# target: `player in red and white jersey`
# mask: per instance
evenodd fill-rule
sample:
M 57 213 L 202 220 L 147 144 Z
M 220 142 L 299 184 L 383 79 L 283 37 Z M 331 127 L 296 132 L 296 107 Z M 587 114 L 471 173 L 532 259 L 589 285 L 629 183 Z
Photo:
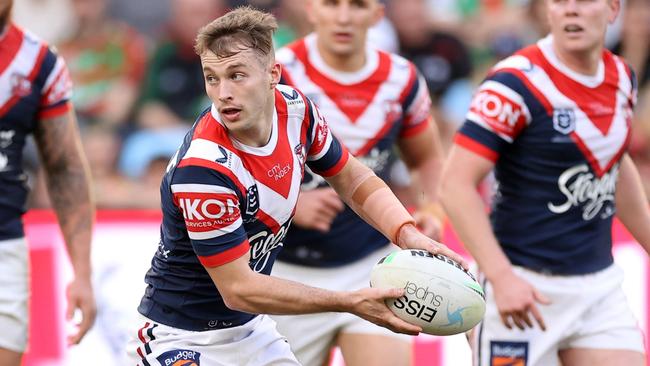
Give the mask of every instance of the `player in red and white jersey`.
M 58 217 L 74 270 L 74 279 L 68 287 L 67 296 L 70 317 L 77 307 L 81 310 L 83 317 L 78 333 L 71 336 L 72 343 L 78 343 L 93 323 L 95 315 L 95 306 L 90 279 L 90 246 L 94 209 L 90 195 L 88 167 L 82 152 L 73 110 L 70 102 L 71 84 L 64 60 L 38 38 L 14 24 L 10 19 L 13 1 L 0 1 L 0 265 L 2 272 L 0 283 L 0 329 L 6 330 L 0 334 L 0 365 L 18 365 L 27 344 L 29 283 L 28 252 L 22 221 L 28 194 L 27 178 L 23 168 L 23 152 L 27 138 L 33 134 L 40 153 L 42 164 L 47 175 L 47 188 Z
M 312 100 L 327 117 L 330 129 L 351 153 L 383 179 L 388 179 L 396 151 L 419 180 L 421 192 L 417 194 L 419 208 L 433 207 L 436 200 L 437 179 L 441 166 L 441 150 L 436 127 L 430 115 L 431 101 L 426 84 L 412 63 L 397 55 L 378 50 L 367 42 L 368 29 L 383 17 L 384 6 L 377 0 L 311 0 L 306 3 L 308 15 L 316 32 L 279 50 L 275 56 L 283 66 L 283 82 L 296 87 Z M 289 231 L 273 275 L 335 290 L 348 290 L 366 287 L 373 264 L 395 248 L 383 235 L 357 216 L 352 209 L 344 204 L 322 178 L 306 169 L 294 224 Z M 304 315 L 275 317 L 280 332 L 288 338 L 299 360 L 306 365 L 322 365 L 327 358 L 332 345 L 340 345 L 346 364 L 411 365 L 411 339 L 388 331 L 349 314 L 310 314 Z M 423 230 L 431 235 L 439 235 L 439 221 L 424 210 L 416 213 Z
M 624 61 L 603 48 L 606 26 L 615 20 L 620 8 L 619 0 L 547 0 L 545 4 L 551 31 L 550 35 L 497 64 L 477 90 L 465 123 L 458 133 L 444 171 L 441 196 L 448 213 L 462 240 L 476 260 L 487 282 L 485 288 L 488 304 L 485 318 L 471 338 L 475 365 L 513 364 L 522 365 L 643 365 L 645 348 L 642 335 L 621 288 L 622 272 L 612 261 L 612 220 L 615 213 L 646 251 L 650 251 L 650 213 L 637 171 L 627 152 L 632 112 L 636 99 L 635 75 Z M 498 185 L 489 222 L 476 187 L 493 167 Z
M 133 362 L 142 365 L 198 364 L 217 365 L 298 365 L 286 340 L 276 331 L 274 322 L 266 314 L 297 314 L 329 311 L 349 312 L 397 332 L 415 334 L 421 329 L 396 318 L 383 301 L 400 295 L 404 290 L 367 288 L 354 291 L 329 291 L 269 276 L 295 210 L 305 166 L 324 177 L 354 210 L 401 247 L 416 247 L 445 254 L 462 261 L 456 253 L 418 232 L 413 219 L 381 179 L 351 156 L 331 133 L 324 118 L 310 101 L 294 88 L 278 84 L 282 67 L 275 61 L 271 34 L 278 26 L 273 16 L 244 6 L 233 11 L 205 26 L 198 34 L 196 49 L 201 58 L 207 94 L 213 103 L 199 118 L 170 162 L 161 185 L 163 217 L 160 245 L 145 279 L 148 285 L 138 309 L 144 318 L 129 345 L 128 351 Z

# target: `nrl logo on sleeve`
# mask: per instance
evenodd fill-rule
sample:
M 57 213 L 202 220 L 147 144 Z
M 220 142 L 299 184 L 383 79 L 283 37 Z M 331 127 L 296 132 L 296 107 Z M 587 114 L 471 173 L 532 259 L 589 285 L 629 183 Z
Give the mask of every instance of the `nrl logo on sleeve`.
M 553 126 L 555 130 L 565 135 L 567 135 L 574 131 L 576 126 L 575 118 L 575 114 L 572 108 L 561 108 L 559 109 L 555 109 L 553 115 Z
M 247 197 L 246 210 L 243 217 L 243 221 L 247 223 L 255 220 L 255 216 L 259 209 L 259 197 L 258 190 L 256 185 L 253 185 L 247 189 Z
M 200 366 L 200 353 L 195 351 L 180 349 L 170 351 L 166 352 L 157 357 L 157 359 L 161 365 L 168 366 Z

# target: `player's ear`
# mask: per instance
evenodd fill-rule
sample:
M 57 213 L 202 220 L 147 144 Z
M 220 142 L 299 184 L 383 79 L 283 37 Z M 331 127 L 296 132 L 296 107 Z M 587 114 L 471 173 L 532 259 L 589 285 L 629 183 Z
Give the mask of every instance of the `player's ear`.
M 271 79 L 270 88 L 274 90 L 275 87 L 280 81 L 282 69 L 280 63 L 279 63 L 274 60 L 270 70 L 271 75 Z
M 610 11 L 610 13 L 608 19 L 608 23 L 611 24 L 615 21 L 620 12 L 621 6 L 621 1 L 619 0 L 607 0 Z
M 375 6 L 376 8 L 373 15 L 373 25 L 377 24 L 385 15 L 385 5 L 377 0 Z

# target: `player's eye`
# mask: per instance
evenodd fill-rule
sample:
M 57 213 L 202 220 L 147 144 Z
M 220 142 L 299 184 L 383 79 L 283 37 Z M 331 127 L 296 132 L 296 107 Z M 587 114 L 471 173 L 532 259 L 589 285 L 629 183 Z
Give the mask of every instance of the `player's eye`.
M 242 79 L 246 76 L 242 73 L 235 73 L 231 75 L 231 79 L 235 81 L 243 80 Z
M 205 77 L 205 81 L 209 84 L 215 84 L 217 82 L 217 78 L 212 75 L 206 75 Z

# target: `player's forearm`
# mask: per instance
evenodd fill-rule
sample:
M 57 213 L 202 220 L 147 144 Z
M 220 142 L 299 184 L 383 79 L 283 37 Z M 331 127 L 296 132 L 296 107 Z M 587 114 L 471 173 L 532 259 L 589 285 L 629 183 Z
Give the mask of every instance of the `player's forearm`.
M 342 199 L 365 221 L 383 234 L 392 242 L 400 245 L 398 234 L 403 225 L 416 223 L 411 216 L 387 185 L 368 168 L 351 156 L 347 164 L 338 175 L 326 179 L 328 183 L 334 188 Z
M 90 277 L 90 245 L 95 212 L 90 190 L 90 175 L 87 163 L 82 152 L 81 145 L 73 114 L 63 116 L 45 121 L 41 121 L 35 135 L 38 142 L 41 158 L 46 174 L 48 192 L 58 219 L 76 276 Z
M 617 186 L 616 195 L 616 201 L 617 215 L 624 225 L 633 236 L 644 248 L 650 254 L 650 210 L 648 207 L 648 201 L 644 191 L 640 177 L 636 168 L 630 157 L 626 155 L 622 160 L 621 164 L 619 181 Z
M 229 291 L 232 296 L 224 297 L 227 306 L 232 309 L 255 314 L 274 314 L 279 315 L 302 314 L 321 312 L 340 312 L 350 310 L 353 297 L 352 293 L 344 292 L 335 292 L 308 286 L 295 282 L 275 277 L 258 274 L 254 274 L 254 278 L 248 281 L 233 284 Z
M 500 247 L 490 225 L 483 202 L 475 186 L 469 183 L 445 179 L 441 184 L 441 201 L 450 220 L 459 237 L 478 264 L 481 270 L 491 282 L 512 270 L 511 264 Z

